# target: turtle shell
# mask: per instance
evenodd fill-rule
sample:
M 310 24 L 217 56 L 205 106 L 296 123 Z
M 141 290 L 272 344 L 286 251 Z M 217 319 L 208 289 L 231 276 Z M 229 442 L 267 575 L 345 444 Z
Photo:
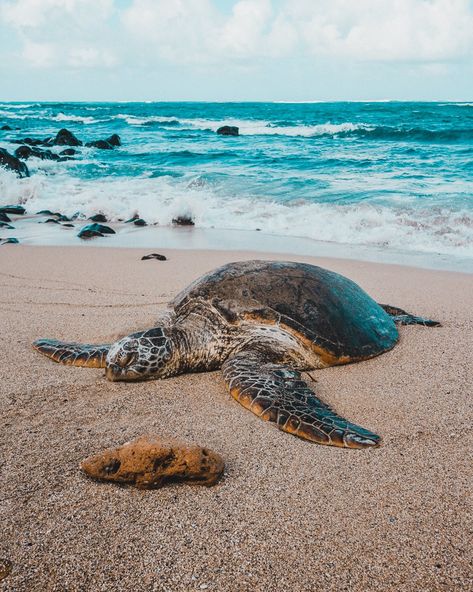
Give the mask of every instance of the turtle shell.
M 176 313 L 190 301 L 198 300 L 211 303 L 230 323 L 237 324 L 243 320 L 256 323 L 276 324 L 298 336 L 308 347 L 312 347 L 330 364 L 344 363 L 372 357 L 392 348 L 398 340 L 398 332 L 392 319 L 372 298 L 355 283 L 344 276 L 317 266 L 303 263 L 255 260 L 227 264 L 199 278 L 177 296 L 173 303 Z

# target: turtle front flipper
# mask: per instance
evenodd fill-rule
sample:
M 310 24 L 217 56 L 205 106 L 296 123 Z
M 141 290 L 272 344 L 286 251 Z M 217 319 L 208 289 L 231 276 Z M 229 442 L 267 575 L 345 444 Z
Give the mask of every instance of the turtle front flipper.
M 441 326 L 441 322 L 410 314 L 404 310 L 400 308 L 389 305 L 384 304 L 380 304 L 381 308 L 382 308 L 392 317 L 394 322 L 398 324 L 404 325 L 408 325 L 417 324 L 430 327 Z
M 300 372 L 282 364 L 266 362 L 262 354 L 255 352 L 240 352 L 227 360 L 222 367 L 224 377 L 231 394 L 241 404 L 264 420 L 276 423 L 279 429 L 319 444 L 350 448 L 378 447 L 380 443 L 380 437 L 375 434 L 340 417 L 330 407 L 320 400 L 302 379 Z
M 98 345 L 63 342 L 58 340 L 46 339 L 38 339 L 33 344 L 33 348 L 56 362 L 68 365 L 93 368 L 105 368 L 106 357 L 111 346 L 110 344 L 102 344 Z

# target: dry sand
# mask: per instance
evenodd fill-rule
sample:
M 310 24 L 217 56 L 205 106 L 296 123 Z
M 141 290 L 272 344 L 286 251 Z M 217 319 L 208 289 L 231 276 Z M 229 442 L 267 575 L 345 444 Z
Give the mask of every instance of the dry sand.
M 169 262 L 141 261 L 142 250 L 9 246 L 0 248 L 1 290 L 0 390 L 1 404 L 0 492 L 1 514 L 0 558 L 10 559 L 14 570 L 0 585 L 4 591 L 182 591 L 203 590 L 226 591 L 464 591 L 473 589 L 471 543 L 471 421 L 473 276 L 361 262 L 296 257 L 347 274 L 377 299 L 444 322 L 443 328 L 402 327 L 400 344 L 389 353 L 363 363 L 314 372 L 317 392 L 342 414 L 384 436 L 381 449 L 354 451 L 318 446 L 284 434 L 245 410 L 227 394 L 219 371 L 141 384 L 107 383 L 102 371 L 60 366 L 33 352 L 30 343 L 39 336 L 99 342 L 151 325 L 157 309 L 196 276 L 226 261 L 251 258 L 251 253 L 165 251 Z M 175 436 L 210 447 L 224 456 L 227 466 L 224 481 L 212 488 L 175 485 L 149 492 L 89 481 L 77 471 L 79 460 L 108 446 L 118 445 L 143 433 Z

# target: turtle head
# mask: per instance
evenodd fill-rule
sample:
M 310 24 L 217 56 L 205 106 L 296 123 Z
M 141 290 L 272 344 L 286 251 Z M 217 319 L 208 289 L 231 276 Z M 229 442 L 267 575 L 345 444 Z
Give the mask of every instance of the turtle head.
M 121 339 L 111 346 L 106 359 L 106 377 L 112 381 L 137 381 L 158 378 L 163 378 L 173 373 L 173 343 L 169 330 L 159 327 L 142 332 L 135 333 Z

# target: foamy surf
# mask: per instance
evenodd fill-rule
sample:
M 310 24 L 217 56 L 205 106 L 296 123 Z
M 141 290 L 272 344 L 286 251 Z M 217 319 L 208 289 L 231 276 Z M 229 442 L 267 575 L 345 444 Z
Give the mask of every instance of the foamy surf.
M 13 129 L 0 131 L 0 146 L 15 152 L 17 138 L 47 138 L 65 126 L 86 143 L 118 133 L 123 145 L 112 150 L 81 146 L 70 161 L 28 159 L 31 177 L 21 180 L 0 169 L 0 203 L 24 203 L 30 213 L 47 208 L 70 216 L 78 212 L 84 218 L 101 211 L 112 221 L 127 220 L 137 213 L 156 228 L 171 229 L 172 220 L 181 216 L 193 218 L 195 230 L 246 232 L 258 230 L 259 236 L 300 237 L 349 251 L 353 247 L 388 252 L 424 253 L 433 257 L 473 258 L 473 181 L 471 164 L 473 132 L 468 109 L 457 108 L 468 103 L 300 103 L 230 104 L 169 103 L 12 104 L 0 102 L 0 120 Z M 238 126 L 240 137 L 225 138 L 215 133 L 223 125 Z M 58 155 L 64 148 L 59 146 L 50 149 Z M 13 236 L 14 230 L 2 230 L 2 234 Z

